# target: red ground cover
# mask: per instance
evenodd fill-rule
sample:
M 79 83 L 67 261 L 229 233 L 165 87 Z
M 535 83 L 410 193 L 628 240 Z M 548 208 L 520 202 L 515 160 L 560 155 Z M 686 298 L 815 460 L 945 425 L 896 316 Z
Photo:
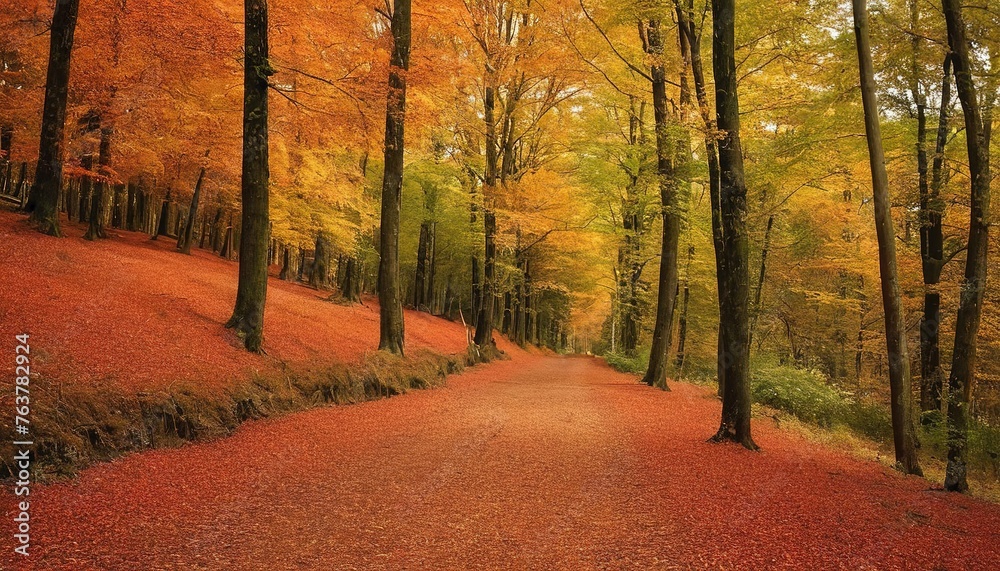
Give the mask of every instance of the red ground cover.
M 721 405 L 708 389 L 674 382 L 671 393 L 659 391 L 613 371 L 597 359 L 518 355 L 513 360 L 476 368 L 449 380 L 447 387 L 352 406 L 323 408 L 243 425 L 231 438 L 129 456 L 83 472 L 77 481 L 32 489 L 32 556 L 26 561 L 0 552 L 0 567 L 57 571 L 425 569 L 617 569 L 996 570 L 1000 546 L 1000 506 L 931 489 L 926 480 L 901 475 L 872 462 L 859 461 L 776 428 L 770 419 L 756 419 L 753 428 L 762 452 L 706 442 L 717 426 Z M 0 509 L 9 517 L 12 495 L 0 491 Z
M 157 389 L 176 382 L 193 382 L 205 388 L 221 388 L 248 377 L 253 371 L 274 371 L 283 366 L 312 367 L 338 362 L 356 362 L 377 347 L 379 333 L 378 302 L 368 298 L 363 305 L 343 306 L 323 300 L 330 294 L 272 278 L 269 284 L 265 320 L 265 356 L 250 355 L 241 349 L 235 336 L 222 326 L 232 312 L 237 282 L 237 264 L 195 248 L 191 257 L 175 252 L 175 241 L 166 237 L 152 242 L 146 234 L 111 230 L 112 239 L 92 242 L 82 240 L 85 226 L 63 222 L 64 239 L 41 235 L 27 225 L 22 215 L 0 209 L 0 337 L 11 347 L 13 335 L 30 332 L 34 371 L 57 383 L 109 383 L 130 391 Z M 405 312 L 407 350 L 414 352 L 423 348 L 448 355 L 466 350 L 466 337 L 461 325 L 422 312 Z M 512 349 L 503 339 L 497 339 L 503 349 Z M 2 371 L 9 372 L 10 364 L 4 362 Z

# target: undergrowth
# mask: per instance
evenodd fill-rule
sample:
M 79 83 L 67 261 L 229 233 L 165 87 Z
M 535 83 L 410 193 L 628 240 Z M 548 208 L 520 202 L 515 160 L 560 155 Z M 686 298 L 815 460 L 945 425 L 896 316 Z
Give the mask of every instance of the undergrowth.
M 80 469 L 96 462 L 109 460 L 126 453 L 145 449 L 177 446 L 189 441 L 209 439 L 228 435 L 247 420 L 271 417 L 328 404 L 347 404 L 389 397 L 413 390 L 441 386 L 447 375 L 461 372 L 465 367 L 505 357 L 494 349 L 482 352 L 473 347 L 465 354 L 446 356 L 425 352 L 406 359 L 382 352 L 373 353 L 359 366 L 340 365 L 311 371 L 289 371 L 275 376 L 256 376 L 226 391 L 207 391 L 192 383 L 172 386 L 169 390 L 126 394 L 109 385 L 89 385 L 55 384 L 43 378 L 32 379 L 32 433 L 34 444 L 34 478 L 42 480 L 70 476 Z M 8 462 L 15 456 L 10 439 L 0 441 L 0 479 L 10 478 L 13 466 Z M 0 432 L 12 435 L 13 427 L 7 418 L 0 420 Z
M 821 371 L 799 368 L 761 359 L 751 364 L 751 392 L 754 402 L 792 416 L 801 421 L 827 429 L 848 431 L 854 435 L 869 439 L 885 447 L 892 446 L 892 425 L 888 404 L 854 394 L 831 384 Z M 968 449 L 968 460 L 971 467 L 986 477 L 994 479 L 1000 478 L 1000 427 L 975 420 L 969 430 Z M 941 414 L 933 414 L 918 425 L 918 433 L 922 454 L 935 461 L 945 461 L 947 456 L 946 431 Z M 684 364 L 683 379 L 697 384 L 714 385 L 716 381 L 716 363 L 711 360 L 690 359 Z M 648 350 L 640 350 L 634 357 L 608 353 L 604 356 L 609 365 L 621 372 L 644 374 L 648 360 Z M 680 376 L 674 371 L 674 378 Z

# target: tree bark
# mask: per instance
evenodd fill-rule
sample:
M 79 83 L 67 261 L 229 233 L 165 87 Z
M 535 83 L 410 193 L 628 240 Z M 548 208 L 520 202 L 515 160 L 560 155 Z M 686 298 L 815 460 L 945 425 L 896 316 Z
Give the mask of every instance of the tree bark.
M 263 338 L 264 316 L 267 285 L 267 249 L 269 238 L 269 188 L 268 119 L 268 77 L 274 73 L 268 58 L 268 17 L 266 0 L 245 0 L 245 41 L 242 175 L 241 180 L 242 206 L 239 260 L 238 285 L 234 311 L 226 326 L 235 330 L 238 336 L 242 338 L 246 349 L 251 352 L 261 352 Z
M 64 132 L 71 56 L 80 0 L 56 0 L 50 35 L 50 45 L 38 159 L 34 180 L 25 209 L 31 213 L 30 219 L 37 227 L 40 232 L 59 237 L 61 233 L 59 222 L 58 201 L 62 180 Z
M 972 76 L 970 51 L 960 0 L 942 0 L 958 96 L 963 109 L 971 183 L 970 202 L 970 218 L 967 256 L 955 331 L 955 340 L 948 386 L 948 461 L 944 486 L 946 490 L 964 492 L 968 490 L 966 458 L 971 390 L 975 373 L 976 357 L 976 339 L 980 322 L 982 304 L 986 286 L 990 197 L 990 170 L 988 136 L 989 129 L 984 123 L 976 88 Z
M 428 235 L 429 231 L 428 224 L 426 221 L 421 223 L 417 254 L 414 284 L 413 299 L 413 307 L 419 309 L 425 305 L 427 261 L 428 253 Z
M 674 145 L 669 132 L 664 64 L 662 60 L 664 48 L 659 20 L 650 20 L 644 28 L 640 25 L 644 51 L 654 58 L 651 68 L 657 159 L 661 207 L 662 232 L 656 316 L 653 332 L 649 364 L 643 380 L 646 384 L 667 390 L 666 375 L 669 360 L 668 353 L 671 345 L 672 327 L 677 285 L 677 253 L 679 244 L 680 210 L 674 168 Z
M 325 288 L 329 286 L 329 261 L 330 257 L 329 246 L 329 237 L 322 231 L 317 234 L 315 245 L 313 264 L 310 274 L 310 285 L 318 289 Z
M 186 224 L 183 233 L 183 242 L 180 251 L 185 254 L 190 254 L 193 235 L 193 229 L 198 211 L 202 185 L 207 168 L 201 167 L 199 174 L 194 190 L 191 204 Z
M 113 129 L 105 126 L 101 131 L 98 162 L 98 175 L 102 178 L 97 181 L 94 187 L 94 193 L 91 203 L 89 226 L 84 238 L 88 240 L 103 239 L 107 238 L 104 225 L 104 218 L 106 207 L 105 203 L 109 184 L 108 180 L 110 163 L 110 146 Z
M 487 70 L 488 84 L 485 89 L 484 98 L 484 119 L 485 125 L 486 163 L 483 188 L 484 202 L 483 212 L 484 226 L 484 244 L 483 277 L 474 340 L 475 344 L 480 346 L 493 345 L 492 333 L 494 317 L 495 277 L 495 245 L 496 221 L 492 206 L 488 201 L 492 200 L 497 180 L 498 153 L 495 117 L 495 81 L 494 74 Z
M 401 197 L 404 161 L 404 134 L 407 84 L 406 73 L 409 67 L 411 36 L 411 0 L 394 0 L 391 26 L 393 49 L 390 60 L 389 83 L 389 92 L 387 97 L 380 233 L 380 255 L 378 293 L 380 308 L 380 336 L 379 349 L 402 355 L 404 351 L 404 325 L 399 270 L 398 245 L 399 241 Z
M 691 55 L 691 69 L 695 87 L 695 93 L 705 130 L 705 143 L 708 167 L 712 238 L 715 256 L 717 290 L 722 293 L 725 270 L 724 240 L 721 209 L 720 184 L 721 176 L 720 172 L 716 122 L 712 117 L 708 96 L 701 51 L 701 34 L 697 32 L 696 25 L 691 15 L 693 10 L 693 0 L 688 0 L 686 8 L 680 6 L 681 0 L 677 0 L 680 27 L 687 39 Z M 725 330 L 720 324 L 717 335 L 717 371 L 718 393 L 721 398 L 724 394 L 725 380 Z M 720 314 L 722 315 L 722 294 L 718 295 Z
M 690 291 L 689 293 L 690 266 L 695 250 L 694 246 L 689 246 L 685 277 L 682 290 L 682 307 L 679 321 L 678 332 L 678 344 L 676 360 L 676 366 L 679 376 L 682 372 L 685 361 L 685 351 L 687 332 L 687 323 Z
M 766 276 L 766 263 L 770 247 L 770 241 L 774 220 L 774 216 L 770 215 L 767 222 L 762 247 L 760 264 L 757 283 L 755 289 L 749 333 L 751 340 L 755 331 L 757 322 L 762 308 L 762 292 Z
M 723 408 L 720 427 L 714 439 L 735 441 L 749 449 L 757 448 L 751 436 L 750 416 L 751 406 L 749 375 L 748 254 L 748 241 L 746 228 L 747 206 L 743 159 L 740 137 L 740 130 L 734 31 L 735 17 L 735 0 L 713 0 L 713 65 L 716 87 L 716 112 L 718 128 L 723 134 L 719 144 L 720 184 L 720 210 L 723 230 L 724 272 L 719 293 L 721 310 L 720 329 L 725 340 Z
M 944 376 L 940 363 L 939 331 L 940 327 L 940 295 L 938 287 L 944 264 L 943 239 L 943 203 L 940 198 L 940 190 L 943 183 L 944 151 L 948 139 L 949 121 L 948 115 L 951 102 L 951 54 L 944 59 L 940 110 L 932 168 L 931 184 L 928 190 L 925 175 L 920 189 L 921 237 L 921 256 L 924 287 L 924 308 L 920 327 L 921 367 L 921 410 L 926 411 L 942 411 L 942 400 Z
M 160 213 L 156 223 L 156 230 L 152 237 L 154 241 L 161 235 L 167 235 L 169 228 L 168 224 L 170 211 L 171 193 L 170 189 L 168 189 L 164 200 L 161 206 Z
M 0 128 L 0 194 L 10 194 L 12 189 L 12 168 L 11 153 L 13 134 L 13 128 L 9 125 L 2 125 Z
M 852 0 L 861 89 L 875 205 L 875 223 L 879 248 L 879 262 L 890 382 L 892 423 L 895 454 L 898 469 L 909 474 L 922 474 L 916 455 L 916 441 L 912 413 L 912 395 L 910 389 L 910 368 L 906 338 L 905 322 L 900 298 L 898 273 L 896 263 L 895 235 L 888 189 L 888 180 L 882 143 L 873 66 L 871 55 L 866 0 Z

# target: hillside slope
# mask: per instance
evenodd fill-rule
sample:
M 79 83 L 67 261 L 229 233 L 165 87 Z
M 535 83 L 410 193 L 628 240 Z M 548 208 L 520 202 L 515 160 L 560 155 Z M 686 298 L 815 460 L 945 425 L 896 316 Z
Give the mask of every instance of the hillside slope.
M 177 382 L 192 382 L 207 389 L 222 389 L 255 373 L 318 368 L 335 363 L 357 363 L 377 347 L 379 334 L 378 305 L 373 299 L 349 307 L 324 300 L 330 293 L 272 278 L 269 284 L 265 322 L 265 357 L 244 352 L 233 334 L 222 326 L 231 313 L 237 285 L 237 264 L 196 248 L 189 257 L 175 251 L 175 242 L 167 237 L 153 242 L 143 233 L 111 231 L 112 239 L 92 242 L 81 239 L 86 227 L 65 222 L 63 239 L 52 238 L 33 231 L 19 214 L 0 209 L 0 315 L 0 338 L 9 339 L 22 332 L 31 334 L 32 371 L 51 382 L 120 387 L 127 392 L 161 389 Z M 462 353 L 466 348 L 466 335 L 461 325 L 425 313 L 406 311 L 406 340 L 409 353 L 427 350 L 443 354 Z M 502 349 L 511 350 L 511 345 L 497 336 Z M 3 371 L 12 372 L 13 361 L 3 363 Z

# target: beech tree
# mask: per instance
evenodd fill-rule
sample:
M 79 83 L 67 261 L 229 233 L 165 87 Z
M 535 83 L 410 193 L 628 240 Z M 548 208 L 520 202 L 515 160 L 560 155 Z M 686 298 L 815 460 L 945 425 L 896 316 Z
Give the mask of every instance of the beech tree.
M 666 375 L 672 338 L 673 320 L 678 274 L 677 260 L 681 215 L 674 161 L 678 143 L 672 135 L 668 117 L 665 71 L 663 61 L 664 46 L 660 19 L 651 19 L 639 26 L 644 51 L 652 58 L 650 77 L 652 87 L 657 156 L 657 171 L 660 189 L 662 230 L 656 316 L 653 332 L 649 363 L 642 382 L 667 390 Z
M 943 5 L 958 97 L 961 103 L 965 120 L 965 134 L 971 182 L 968 250 L 955 329 L 955 339 L 948 385 L 948 460 L 944 485 L 946 490 L 964 492 L 968 490 L 967 475 L 967 456 L 970 399 L 976 367 L 977 337 L 986 285 L 989 241 L 990 184 L 989 125 L 985 124 L 973 76 L 969 44 L 961 3 L 957 0 L 943 0 Z
M 62 181 L 64 132 L 71 60 L 74 36 L 78 14 L 79 0 L 56 0 L 51 29 L 48 66 L 42 115 L 42 128 L 35 177 L 25 209 L 31 213 L 31 220 L 41 232 L 55 236 L 61 236 L 58 205 Z
M 242 205 L 238 288 L 234 311 L 226 326 L 235 330 L 242 339 L 247 350 L 253 352 L 262 352 L 263 325 L 268 273 L 269 211 L 268 84 L 269 78 L 274 72 L 268 58 L 268 21 L 266 0 L 245 0 L 244 86 L 242 184 Z
M 720 335 L 725 341 L 723 402 L 721 426 L 713 439 L 735 441 L 750 449 L 758 448 L 752 439 L 750 426 L 751 406 L 749 369 L 749 287 L 748 242 L 746 230 L 747 204 L 743 157 L 740 139 L 740 117 L 735 58 L 735 0 L 712 0 L 713 30 L 713 66 L 715 81 L 717 125 L 722 135 L 718 145 L 720 172 L 720 208 L 723 232 L 724 271 L 719 292 L 721 312 L 720 329 L 725 331 Z
M 900 470 L 909 474 L 922 474 L 917 460 L 910 385 L 910 367 L 907 347 L 905 322 L 900 299 L 898 274 L 896 266 L 896 239 L 890 206 L 888 175 L 886 171 L 870 46 L 867 7 L 865 0 L 852 0 L 854 27 L 859 64 L 860 80 L 875 206 L 875 222 L 879 248 L 879 262 L 889 368 L 893 438 L 897 464 Z
M 404 131 L 406 104 L 406 73 L 409 67 L 411 26 L 410 0 L 394 0 L 391 18 L 391 30 L 393 43 L 389 75 L 389 90 L 387 98 L 381 212 L 379 277 L 378 288 L 380 308 L 380 338 L 379 349 L 402 355 L 404 348 L 404 328 L 399 269 L 399 237 L 401 196 L 403 179 Z

